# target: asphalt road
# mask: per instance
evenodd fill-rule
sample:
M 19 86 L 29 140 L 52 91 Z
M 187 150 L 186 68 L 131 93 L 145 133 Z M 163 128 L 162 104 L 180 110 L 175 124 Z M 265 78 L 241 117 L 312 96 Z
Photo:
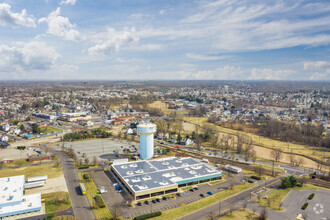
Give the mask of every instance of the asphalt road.
M 86 196 L 81 195 L 81 192 L 79 186 L 80 181 L 78 177 L 77 173 L 73 165 L 73 160 L 66 154 L 60 151 L 56 151 L 50 148 L 49 148 L 51 152 L 56 153 L 59 157 L 61 162 L 62 168 L 67 185 L 70 196 L 72 202 L 72 206 L 74 214 L 77 220 L 91 220 L 96 219 L 94 215 L 93 211 L 90 205 Z

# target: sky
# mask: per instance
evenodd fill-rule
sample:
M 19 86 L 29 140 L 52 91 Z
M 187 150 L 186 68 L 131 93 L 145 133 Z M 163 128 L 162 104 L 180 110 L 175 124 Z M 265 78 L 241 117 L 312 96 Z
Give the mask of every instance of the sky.
M 328 0 L 321 1 L 289 0 L 275 1 L 253 0 L 169 0 L 163 1 L 151 0 L 25 0 L 0 0 L 0 80 L 155 80 L 159 79 L 198 80 L 304 80 L 330 81 L 330 4 Z

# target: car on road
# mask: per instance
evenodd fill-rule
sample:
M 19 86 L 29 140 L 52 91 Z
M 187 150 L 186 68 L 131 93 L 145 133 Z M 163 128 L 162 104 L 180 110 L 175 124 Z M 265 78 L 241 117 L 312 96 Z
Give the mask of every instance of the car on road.
M 158 198 L 155 200 L 158 202 L 162 201 Z
M 208 193 L 206 194 L 213 195 L 213 192 L 209 191 L 210 192 L 206 192 Z
M 149 201 L 147 201 L 143 202 L 147 205 L 149 204 Z
M 200 194 L 200 196 L 204 198 L 206 196 L 204 194 Z

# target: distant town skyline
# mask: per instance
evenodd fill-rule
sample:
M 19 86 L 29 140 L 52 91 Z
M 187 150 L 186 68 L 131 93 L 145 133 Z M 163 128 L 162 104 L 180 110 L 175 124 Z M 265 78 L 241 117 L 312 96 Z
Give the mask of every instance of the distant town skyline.
M 202 0 L 198 1 L 180 0 L 161 1 L 141 0 L 101 0 L 97 1 L 79 0 L 28 0 L 22 1 L 6 0 L 0 2 L 0 80 L 153 80 L 157 79 L 200 80 L 310 80 L 330 81 L 330 6 L 328 1 L 268 1 Z

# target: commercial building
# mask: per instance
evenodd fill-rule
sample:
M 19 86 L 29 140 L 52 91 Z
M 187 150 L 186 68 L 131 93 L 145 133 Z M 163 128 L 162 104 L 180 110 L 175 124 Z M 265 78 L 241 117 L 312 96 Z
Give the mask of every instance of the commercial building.
M 154 154 L 154 134 L 156 131 L 156 125 L 154 124 L 149 123 L 147 124 L 141 124 L 137 125 L 137 132 L 140 133 L 140 158 L 143 159 L 149 159 L 153 158 Z
M 36 113 L 32 114 L 33 116 L 44 119 L 51 120 L 56 120 L 57 117 L 54 115 L 52 115 L 44 113 Z
M 209 165 L 193 158 L 189 157 L 185 158 L 170 157 L 166 158 L 151 160 L 145 160 L 116 164 L 114 164 L 110 167 L 112 172 L 121 183 L 128 193 L 129 192 L 135 200 L 143 199 L 165 194 L 177 192 L 179 187 L 187 186 L 215 180 L 222 178 L 222 173 Z
M 25 214 L 30 213 L 34 213 L 41 210 L 41 194 L 24 195 L 25 186 L 24 188 L 25 180 L 25 175 L 16 176 L 3 178 L 0 178 L 0 219 L 13 218 L 18 218 Z

